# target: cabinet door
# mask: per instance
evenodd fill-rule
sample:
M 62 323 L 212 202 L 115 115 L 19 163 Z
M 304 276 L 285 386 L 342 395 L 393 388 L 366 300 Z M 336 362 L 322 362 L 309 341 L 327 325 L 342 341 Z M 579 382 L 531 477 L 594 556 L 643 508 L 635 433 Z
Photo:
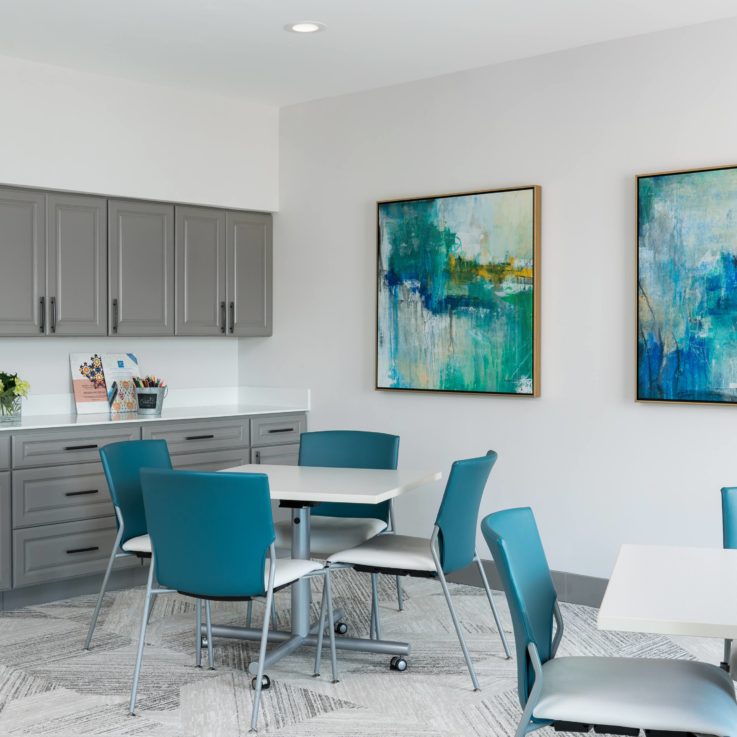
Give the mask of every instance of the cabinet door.
M 165 204 L 117 200 L 110 200 L 108 214 L 110 282 L 109 330 L 111 335 L 130 336 L 161 336 L 174 335 L 174 206 Z
M 12 567 L 11 562 L 12 533 L 11 514 L 11 491 L 10 472 L 0 472 L 0 590 L 11 588 Z
M 45 334 L 45 311 L 43 305 L 45 298 L 45 197 L 41 192 L 0 188 L 0 336 L 25 336 Z
M 299 455 L 299 444 L 289 444 L 291 445 L 270 446 L 259 448 L 255 448 L 251 450 L 251 463 L 256 464 L 287 465 L 298 465 Z
M 104 198 L 63 194 L 48 194 L 46 207 L 47 229 L 47 261 L 48 285 L 47 292 L 48 314 L 47 333 L 56 335 L 95 336 L 107 335 L 107 203 Z
M 225 247 L 225 212 L 216 209 L 176 206 L 175 246 L 176 282 L 176 334 L 204 336 L 225 334 L 227 326 L 225 283 L 226 264 Z
M 228 306 L 228 333 L 237 336 L 267 336 L 272 334 L 272 265 L 273 257 L 272 234 L 272 216 L 267 213 L 227 212 L 227 228 Z

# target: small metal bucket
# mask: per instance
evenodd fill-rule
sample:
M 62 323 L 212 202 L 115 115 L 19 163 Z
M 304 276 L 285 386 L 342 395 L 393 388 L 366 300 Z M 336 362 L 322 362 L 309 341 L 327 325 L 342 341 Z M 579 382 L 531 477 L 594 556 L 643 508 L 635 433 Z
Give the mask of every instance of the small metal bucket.
M 161 415 L 164 399 L 168 393 L 168 387 L 145 387 L 141 388 L 136 388 L 137 399 L 138 403 L 138 414 L 143 415 Z

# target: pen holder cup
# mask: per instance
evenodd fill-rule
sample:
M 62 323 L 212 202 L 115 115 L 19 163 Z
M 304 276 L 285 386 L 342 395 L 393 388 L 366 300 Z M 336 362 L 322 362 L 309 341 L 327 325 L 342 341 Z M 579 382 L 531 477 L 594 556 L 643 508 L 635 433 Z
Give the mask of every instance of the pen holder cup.
M 161 415 L 164 399 L 168 393 L 168 387 L 155 387 L 149 388 L 145 387 L 136 389 L 139 415 Z

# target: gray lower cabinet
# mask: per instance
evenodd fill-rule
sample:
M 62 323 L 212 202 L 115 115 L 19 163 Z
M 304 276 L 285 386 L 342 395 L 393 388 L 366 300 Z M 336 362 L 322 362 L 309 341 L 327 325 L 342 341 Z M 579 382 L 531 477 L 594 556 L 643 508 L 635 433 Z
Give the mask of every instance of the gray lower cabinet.
M 104 571 L 114 543 L 116 532 L 115 517 L 101 518 L 13 530 L 13 584 L 15 588 L 97 573 Z M 137 558 L 123 558 L 116 564 L 116 568 L 137 565 Z
M 288 445 L 269 446 L 251 449 L 251 463 L 258 464 L 291 465 L 298 465 L 299 457 L 299 444 L 286 444 Z
M 108 516 L 113 515 L 114 511 L 101 463 L 85 463 L 75 465 L 17 470 L 13 473 L 12 488 L 13 524 L 15 528 Z
M 47 279 L 45 332 L 49 335 L 97 336 L 107 335 L 107 203 L 106 198 L 52 193 L 47 196 L 46 208 L 47 234 Z
M 10 436 L 0 434 L 0 470 L 10 469 Z
M 143 426 L 143 439 L 162 439 L 166 440 L 171 455 L 195 453 L 203 451 L 235 449 L 243 449 L 249 447 L 249 422 L 247 418 L 188 421 L 154 423 Z
M 266 213 L 228 212 L 226 216 L 227 252 L 228 333 L 239 337 L 272 335 L 272 291 L 273 269 L 272 216 Z
M 248 448 L 223 451 L 218 451 L 182 454 L 172 456 L 172 466 L 177 469 L 203 471 L 218 471 L 248 464 L 250 461 Z
M 7 472 L 0 472 L 0 590 L 10 589 L 12 585 L 12 552 L 11 548 L 12 534 L 11 511 L 11 473 Z
M 0 188 L 0 254 L 2 261 L 0 268 L 0 336 L 31 336 L 43 334 L 45 330 L 45 280 L 46 276 L 45 197 L 43 192 L 29 190 Z
M 111 335 L 128 336 L 165 336 L 174 334 L 174 205 L 138 201 L 108 200 L 109 251 L 109 330 Z
M 226 219 L 224 211 L 211 208 L 177 206 L 175 211 L 176 313 L 176 335 L 224 335 L 227 329 L 225 229 Z
M 120 426 L 107 427 L 91 426 L 81 429 L 65 430 L 28 431 L 14 436 L 12 442 L 12 461 L 14 469 L 36 466 L 67 465 L 86 462 L 99 462 L 99 448 L 109 443 L 140 439 L 140 429 L 138 425 L 121 424 Z

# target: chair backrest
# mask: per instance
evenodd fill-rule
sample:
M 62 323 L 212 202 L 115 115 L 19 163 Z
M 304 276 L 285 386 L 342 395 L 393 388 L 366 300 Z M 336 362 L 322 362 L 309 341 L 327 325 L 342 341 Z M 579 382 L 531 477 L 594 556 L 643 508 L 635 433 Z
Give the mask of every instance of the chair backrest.
M 541 662 L 545 663 L 553 657 L 553 623 L 557 598 L 550 571 L 532 510 L 528 507 L 505 510 L 488 515 L 481 521 L 481 529 L 501 577 L 512 619 L 515 637 L 519 699 L 524 708 L 534 682 L 534 672 L 528 653 L 528 645 L 532 642 L 536 646 Z
M 263 595 L 265 591 L 264 571 L 269 548 L 275 538 L 268 479 L 265 474 L 148 470 L 141 473 L 144 500 L 155 563 L 157 580 L 163 585 L 181 592 L 205 598 L 243 598 Z
M 443 572 L 447 574 L 465 567 L 474 560 L 479 509 L 481 501 L 491 470 L 497 459 L 497 454 L 490 450 L 485 456 L 457 461 L 453 463 L 435 523 L 439 529 L 439 544 L 440 560 Z
M 302 433 L 300 440 L 299 465 L 340 468 L 355 468 L 395 470 L 398 464 L 399 436 L 376 432 L 335 430 Z M 390 502 L 385 502 L 377 505 L 365 504 L 323 503 L 312 508 L 312 515 L 340 517 L 374 518 L 389 522 Z
M 103 446 L 99 451 L 104 471 L 114 506 L 119 509 L 123 522 L 123 533 L 121 544 L 130 539 L 148 533 L 140 480 L 140 471 L 144 468 L 171 469 L 171 463 L 166 440 L 140 440 L 138 441 L 126 441 Z
M 730 549 L 737 549 L 737 487 L 726 487 L 721 489 L 722 503 L 722 518 L 723 540 L 723 547 Z

